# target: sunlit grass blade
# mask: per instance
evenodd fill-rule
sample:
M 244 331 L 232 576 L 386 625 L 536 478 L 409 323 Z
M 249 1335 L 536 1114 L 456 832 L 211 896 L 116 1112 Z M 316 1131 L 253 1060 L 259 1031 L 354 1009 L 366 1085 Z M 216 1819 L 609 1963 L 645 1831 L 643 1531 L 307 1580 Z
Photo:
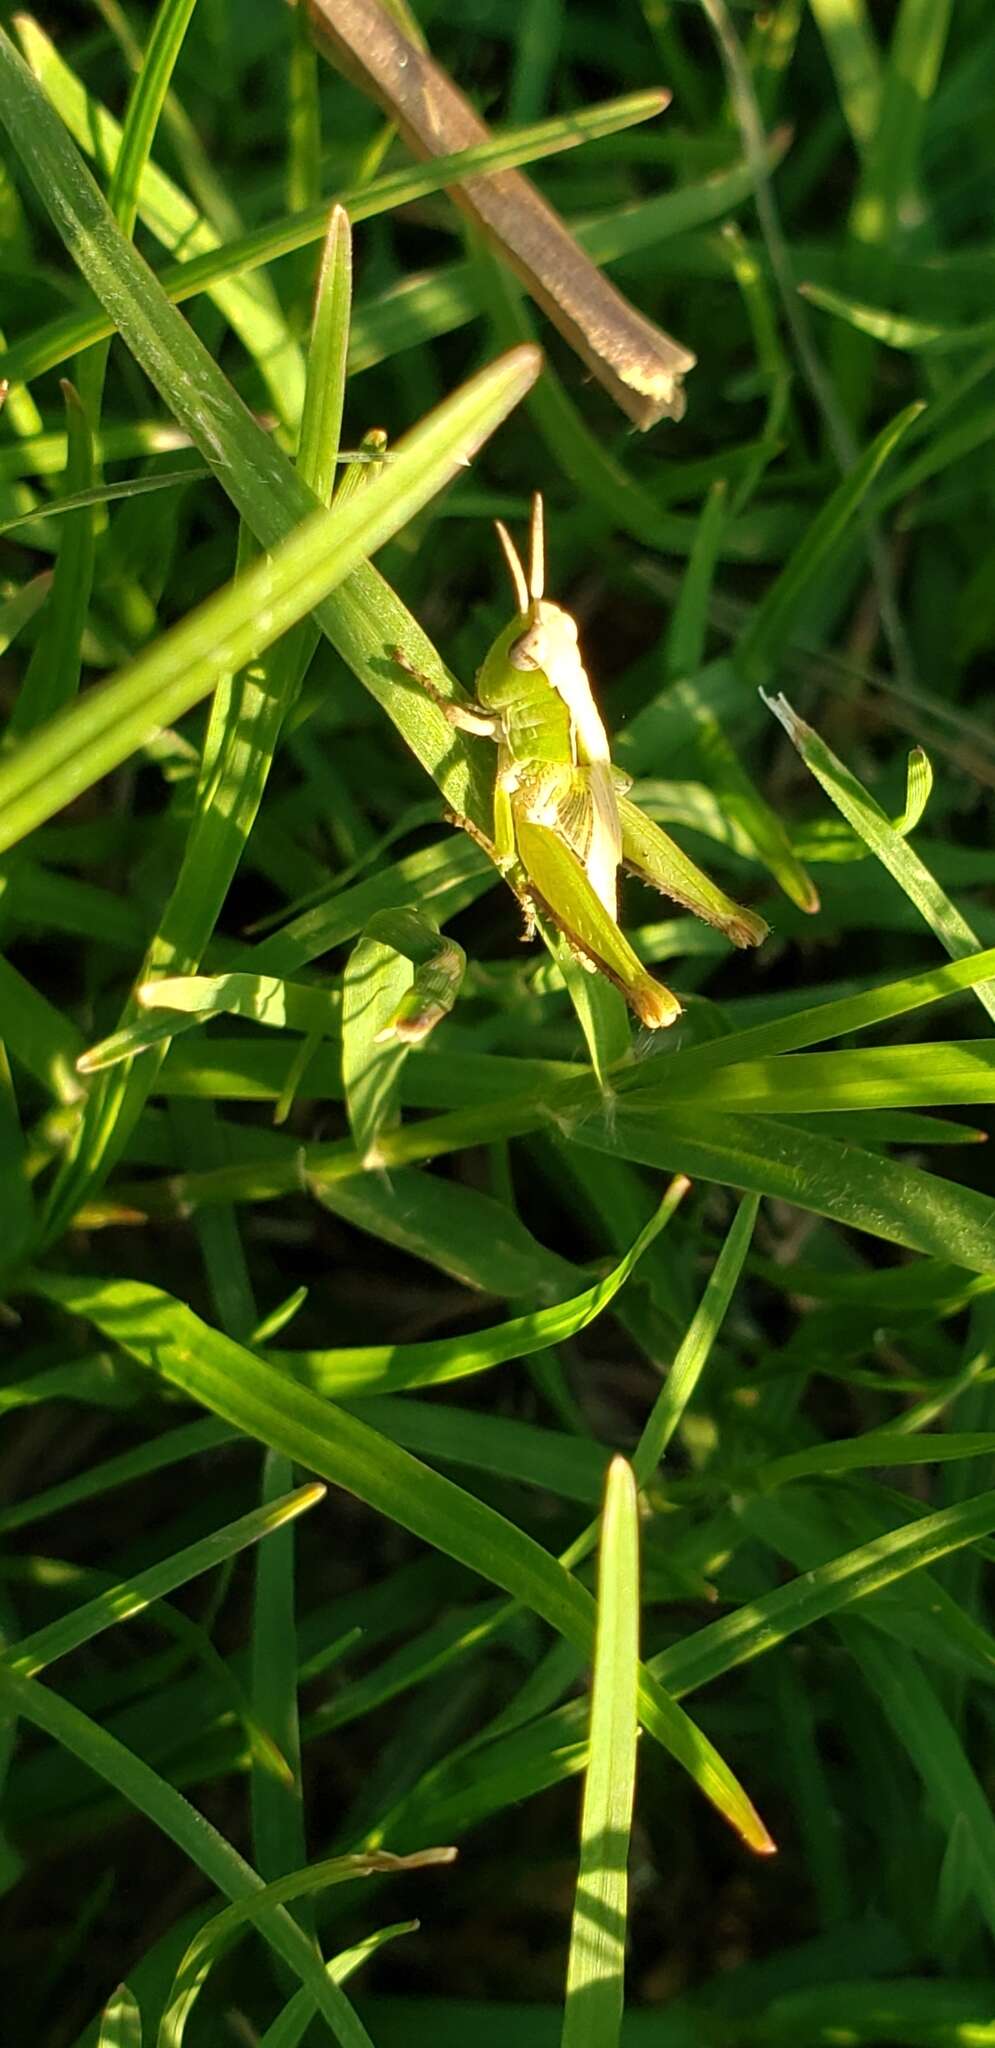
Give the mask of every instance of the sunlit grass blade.
M 659 1079 L 654 1100 L 700 1101 L 711 1109 L 727 1108 L 772 1115 L 820 1115 L 848 1110 L 995 1102 L 995 1046 L 972 1039 L 966 1042 L 875 1047 L 732 1063 L 682 1082 L 680 1070 Z
M 641 1110 L 619 1101 L 610 1130 L 594 1116 L 578 1123 L 573 1133 L 577 1143 L 671 1172 L 718 1180 L 729 1186 L 779 1198 L 877 1237 L 987 1273 L 995 1270 L 995 1202 L 984 1194 L 771 1118 L 675 1107 Z
M 827 287 L 807 283 L 801 287 L 803 294 L 812 304 L 846 322 L 860 332 L 897 350 L 935 354 L 955 353 L 963 349 L 983 348 L 995 339 L 995 320 L 989 319 L 960 325 L 918 318 L 854 300 Z
M 342 1951 L 325 1965 L 334 1983 L 344 1983 L 385 1945 L 403 1935 L 418 1932 L 418 1920 L 408 1920 L 380 1929 L 363 1940 Z M 302 1987 L 294 1995 L 260 2038 L 259 2048 L 298 2048 L 312 2020 L 314 2004 L 307 1991 Z
M 0 849 L 9 847 L 126 757 L 142 740 L 200 700 L 224 672 L 252 659 L 309 611 L 458 471 L 472 451 L 517 402 L 538 371 L 535 353 L 509 356 L 483 372 L 398 445 L 389 471 L 341 509 L 317 512 L 280 547 L 184 621 L 120 677 L 94 689 L 0 763 Z
M 810 0 L 812 15 L 821 33 L 835 78 L 841 106 L 852 135 L 859 147 L 864 148 L 875 132 L 880 110 L 881 80 L 880 55 L 863 0 Z
M 598 1610 L 591 1698 L 590 1745 L 583 1797 L 580 1853 L 567 1972 L 562 2048 L 611 2048 L 619 2040 L 624 2001 L 624 1972 L 628 1911 L 627 1863 L 634 1796 L 638 1725 L 639 1571 L 637 1491 L 633 1471 L 621 1458 L 609 1467 L 602 1519 L 598 1577 Z
M 0 31 L 0 115 L 77 263 L 98 295 L 113 307 L 118 331 L 209 463 L 262 547 L 273 548 L 315 507 L 315 496 L 237 396 L 209 352 L 166 300 L 156 279 L 117 230 L 101 196 L 55 114 L 10 41 Z M 414 669 L 437 679 L 444 694 L 453 687 L 433 648 L 383 580 L 369 567 L 355 567 L 346 588 L 317 607 L 318 622 L 373 695 L 387 707 L 414 752 L 439 778 L 454 809 L 484 821 L 483 794 L 468 750 L 422 690 L 405 686 L 384 660 L 385 647 L 401 646 Z M 508 410 L 534 381 L 540 366 L 539 352 L 530 349 L 507 358 L 522 379 Z M 395 465 L 371 487 L 385 504 L 397 471 Z M 356 511 L 351 503 L 338 516 L 350 522 Z M 379 544 L 368 534 L 366 553 Z
M 247 1546 L 260 1541 L 323 1499 L 325 1488 L 311 1485 L 283 1495 L 129 1580 L 125 1580 L 45 1628 L 6 1646 L 1 1662 L 28 1677 L 37 1675 L 45 1666 L 95 1638 L 98 1634 L 130 1618 L 207 1570 L 214 1569 Z
M 680 1053 L 675 1058 L 673 1070 L 698 1076 L 741 1061 L 799 1050 L 827 1039 L 868 1029 L 974 987 L 995 976 L 995 948 L 967 954 L 950 965 L 940 965 L 913 976 L 794 1011 L 768 1024 L 754 1026 Z M 665 1071 L 649 1063 L 638 1078 L 638 1085 L 653 1087 Z
M 418 1342 L 275 1354 L 275 1361 L 300 1381 L 335 1398 L 395 1392 L 404 1387 L 445 1383 L 495 1366 L 516 1357 L 527 1357 L 571 1337 L 609 1307 L 644 1253 L 670 1219 L 676 1205 L 673 1196 L 666 1198 L 624 1256 L 603 1279 L 568 1299 L 487 1329 L 459 1337 Z
M 905 1577 L 928 1568 L 953 1551 L 987 1536 L 995 1525 L 995 1492 L 988 1492 L 973 1499 L 899 1525 L 859 1547 L 803 1572 L 794 1580 L 689 1634 L 650 1661 L 662 1682 L 680 1698 L 743 1663 L 768 1654 L 791 1635 L 880 1592 Z M 744 1507 L 747 1528 L 751 1527 L 752 1503 Z
M 947 1431 L 912 1436 L 882 1428 L 845 1440 L 817 1444 L 759 1465 L 754 1475 L 757 1486 L 767 1490 L 804 1477 L 820 1477 L 864 1469 L 902 1467 L 979 1457 L 988 1458 L 995 1454 L 995 1432 L 960 1433 Z
M 320 1036 L 338 1037 L 341 1025 L 341 991 L 272 976 L 232 973 L 211 976 L 165 975 L 153 981 L 141 982 L 136 991 L 136 1006 L 150 1018 L 144 1045 L 141 1024 L 127 1025 L 80 1056 L 76 1066 L 81 1074 L 99 1073 L 168 1036 L 174 1019 L 204 1021 L 219 1015 L 241 1016 L 276 1029 L 290 1029 Z M 170 1012 L 164 1020 L 155 1013 Z
M 51 571 L 45 571 L 31 579 L 0 604 L 0 654 L 5 653 L 46 600 L 51 587 L 52 575 Z
M 230 949 L 233 959 L 266 969 L 263 974 L 176 977 L 175 995 L 180 1006 L 163 1019 L 154 1016 L 155 1000 L 144 996 L 146 1015 L 133 1025 L 126 1025 L 90 1050 L 88 1072 L 112 1065 L 169 1038 L 213 1011 L 227 1009 L 226 990 L 231 987 L 233 1009 L 267 1023 L 273 1006 L 286 1002 L 288 1015 L 308 1016 L 312 996 L 302 996 L 281 979 L 339 944 L 356 936 L 371 918 L 383 910 L 404 907 L 414 892 L 443 921 L 456 914 L 496 884 L 495 870 L 484 854 L 464 835 L 451 834 L 299 916 L 260 943 Z M 315 1019 L 315 1028 L 324 1028 L 339 992 L 321 992 L 325 1007 Z
M 28 15 L 19 15 L 16 26 L 25 56 L 78 146 L 95 156 L 108 169 L 112 184 L 127 205 L 130 233 L 138 215 L 168 249 L 181 249 L 188 261 L 215 248 L 219 239 L 201 212 L 149 157 L 163 90 L 192 10 L 192 0 L 181 0 L 163 20 L 145 55 L 138 88 L 149 103 L 149 116 L 123 127 L 84 88 L 40 25 Z M 299 418 L 304 385 L 302 360 L 268 279 L 221 279 L 213 289 L 217 303 L 254 358 L 280 417 L 293 425 Z
M 142 2033 L 140 2007 L 126 1984 L 121 1984 L 108 2002 L 101 2017 L 97 2048 L 142 2048 Z
M 368 1165 L 376 1164 L 379 1133 L 400 1121 L 400 1085 L 402 1069 L 413 1045 L 423 1042 L 452 1007 L 462 982 L 466 962 L 462 948 L 450 939 L 443 939 L 433 921 L 414 906 L 375 916 L 351 953 L 344 975 L 341 1007 L 343 1088 L 353 1140 Z
M 775 1197 L 870 1234 L 984 1273 L 995 1271 L 995 1204 L 987 1195 L 819 1134 L 797 1122 L 662 1103 L 657 1107 L 619 1094 L 606 1117 L 591 1084 L 570 1082 L 561 1095 L 498 1100 L 483 1109 L 460 1110 L 383 1133 L 380 1143 L 384 1166 L 392 1168 L 437 1158 L 470 1145 L 526 1134 L 552 1125 L 584 1148 L 694 1179 L 702 1177 L 748 1192 Z M 124 1190 L 129 1200 L 146 1204 L 145 1213 L 188 1213 L 191 1203 L 267 1199 L 300 1186 L 300 1164 L 260 1151 L 258 1162 L 184 1176 L 162 1200 L 131 1183 Z M 316 1197 L 362 1174 L 362 1161 L 352 1147 L 334 1144 L 309 1149 L 308 1180 Z
M 118 483 L 104 484 L 63 496 L 31 510 L 0 521 L 0 537 L 4 537 L 18 528 L 42 519 L 66 516 L 77 511 L 143 496 L 166 489 L 182 488 L 191 483 L 201 481 L 210 474 L 206 467 L 159 473 L 152 476 L 134 477 Z

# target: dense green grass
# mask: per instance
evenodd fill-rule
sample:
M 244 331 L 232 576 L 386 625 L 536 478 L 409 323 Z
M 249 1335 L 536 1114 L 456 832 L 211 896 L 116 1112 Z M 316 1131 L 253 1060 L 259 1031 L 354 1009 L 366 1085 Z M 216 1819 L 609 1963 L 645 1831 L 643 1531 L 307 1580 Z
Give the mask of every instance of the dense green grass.
M 318 2042 L 584 2048 L 994 2042 L 993 1646 L 984 1573 L 995 1551 L 995 1208 L 982 1140 L 995 1094 L 991 647 L 995 38 L 986 1 L 730 0 L 423 0 L 429 42 L 495 129 L 490 165 L 523 163 L 636 305 L 696 351 L 685 420 L 636 436 L 445 199 L 443 167 L 413 165 L 360 93 L 333 73 L 280 0 L 94 1 L 6 22 L 0 41 L 0 375 L 11 378 L 0 449 L 0 1216 L 2 1499 L 5 2043 L 43 2048 Z M 652 1038 L 557 945 L 522 947 L 516 902 L 446 808 L 489 825 L 493 749 L 454 730 L 391 655 L 464 690 L 510 607 L 491 520 L 522 529 L 535 488 L 546 495 L 550 591 L 573 608 L 616 752 L 646 810 L 773 930 L 756 956 L 628 884 L 625 927 L 685 1006 L 678 1026 Z M 384 1051 L 373 1030 L 405 990 L 429 920 L 467 955 L 459 1001 L 422 1048 Z M 674 108 L 649 120 L 653 84 L 673 85 Z

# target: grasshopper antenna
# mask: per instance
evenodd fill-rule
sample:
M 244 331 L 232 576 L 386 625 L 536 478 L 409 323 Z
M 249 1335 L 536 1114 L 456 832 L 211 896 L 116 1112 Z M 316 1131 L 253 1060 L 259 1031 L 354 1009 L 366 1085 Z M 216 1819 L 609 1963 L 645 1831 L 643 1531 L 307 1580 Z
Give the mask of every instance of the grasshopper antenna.
M 535 492 L 532 502 L 530 541 L 529 595 L 533 601 L 541 600 L 544 594 L 545 562 L 543 504 L 541 493 Z
M 496 530 L 509 570 L 520 614 L 526 614 L 529 608 L 529 593 L 522 564 L 507 529 L 501 521 L 495 521 Z

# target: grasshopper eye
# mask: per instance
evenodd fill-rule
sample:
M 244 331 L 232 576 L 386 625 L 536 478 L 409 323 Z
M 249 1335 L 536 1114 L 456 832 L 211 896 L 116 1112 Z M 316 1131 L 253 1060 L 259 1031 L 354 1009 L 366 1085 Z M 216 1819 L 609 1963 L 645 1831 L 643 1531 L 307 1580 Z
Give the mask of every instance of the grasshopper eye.
M 508 660 L 513 667 L 521 671 L 535 671 L 538 666 L 534 650 L 534 636 L 530 630 L 508 648 Z

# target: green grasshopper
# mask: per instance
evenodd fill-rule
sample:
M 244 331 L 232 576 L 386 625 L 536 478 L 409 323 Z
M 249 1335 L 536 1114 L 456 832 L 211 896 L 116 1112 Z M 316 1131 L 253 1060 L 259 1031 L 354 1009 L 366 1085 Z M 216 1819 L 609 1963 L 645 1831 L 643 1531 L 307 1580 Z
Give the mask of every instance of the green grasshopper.
M 654 1030 L 672 1025 L 682 1011 L 677 998 L 648 972 L 618 927 L 618 871 L 623 867 L 720 930 L 738 947 L 759 944 L 768 933 L 763 919 L 729 899 L 630 798 L 631 780 L 612 763 L 608 740 L 579 650 L 577 624 L 569 612 L 545 598 L 543 506 L 538 492 L 533 499 L 528 580 L 507 529 L 498 521 L 497 530 L 512 579 L 518 610 L 487 653 L 476 678 L 476 701 L 449 701 L 395 649 L 394 658 L 426 689 L 452 726 L 497 742 L 493 841 L 469 820 L 450 813 L 451 819 L 481 844 L 513 888 L 523 908 L 526 939 L 534 934 L 536 914 L 545 912 L 586 968 L 603 974 L 618 987 L 643 1024 Z

